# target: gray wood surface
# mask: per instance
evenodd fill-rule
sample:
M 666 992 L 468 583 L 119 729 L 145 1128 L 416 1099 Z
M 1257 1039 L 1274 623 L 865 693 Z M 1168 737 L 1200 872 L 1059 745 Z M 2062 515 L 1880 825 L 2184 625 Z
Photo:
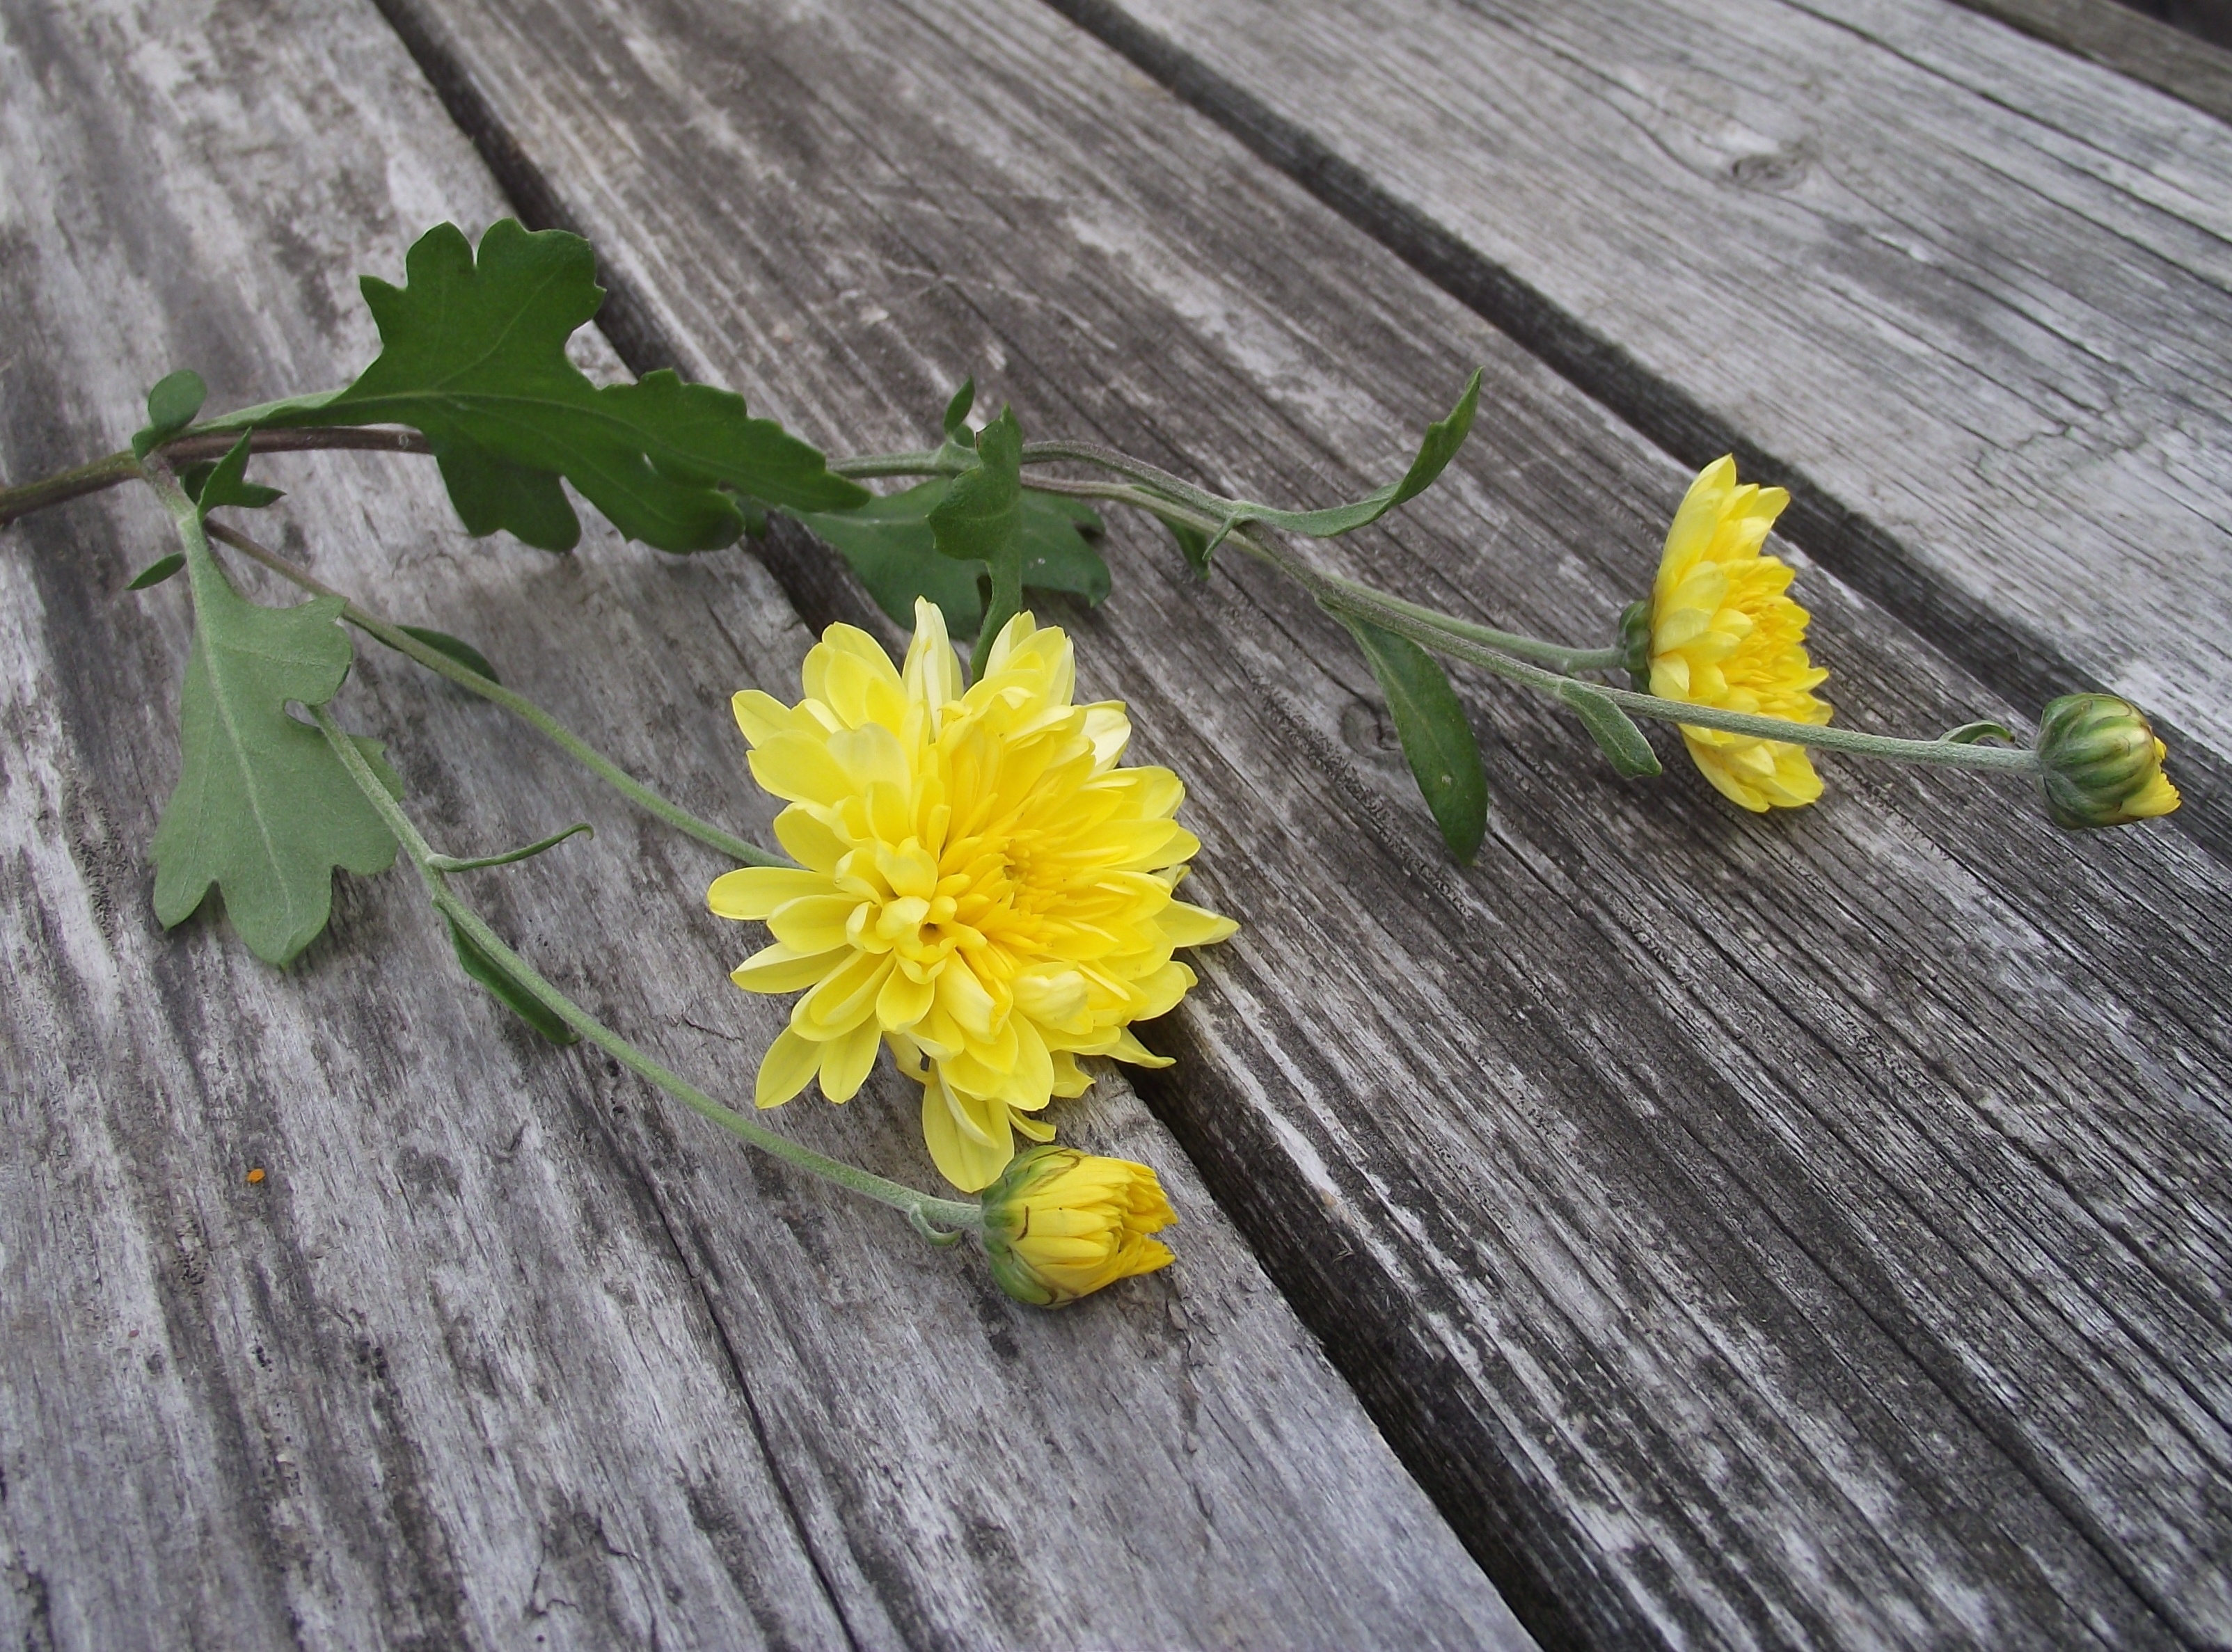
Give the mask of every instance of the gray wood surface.
M 0 1643 L 13 1648 L 1512 1646 L 1526 1637 L 1196 1180 L 1171 1140 L 1119 1083 L 1070 1121 L 1075 1137 L 1158 1163 L 1184 1214 L 1178 1267 L 1056 1316 L 1010 1305 L 970 1260 L 928 1250 L 895 1217 L 751 1157 L 593 1054 L 545 1046 L 463 981 L 408 875 L 341 882 L 334 931 L 282 975 L 204 917 L 166 937 L 152 918 L 147 840 L 176 767 L 174 716 L 187 632 L 181 588 L 120 589 L 169 546 L 151 500 L 119 493 L 30 520 L 0 541 Z M 116 445 L 154 377 L 191 362 L 225 405 L 339 381 L 374 347 L 354 273 L 397 269 L 410 238 L 445 215 L 477 227 L 504 210 L 487 175 L 376 12 L 348 3 L 42 3 L 0 7 L 0 266 L 10 299 L 0 356 L 0 476 L 28 476 Z M 572 559 L 464 539 L 424 463 L 331 455 L 258 465 L 295 496 L 260 522 L 285 546 L 394 615 L 471 636 L 512 681 L 706 813 L 765 829 L 725 703 L 736 686 L 792 687 L 808 636 L 769 576 L 742 554 L 677 562 L 594 534 Z M 718 1090 L 738 1092 L 780 1014 L 726 983 L 741 938 L 702 907 L 715 858 L 633 815 L 499 713 L 389 658 L 366 658 L 336 706 L 350 725 L 381 735 L 438 843 L 490 850 L 586 817 L 599 837 L 473 884 L 496 923 L 588 1005 Z M 928 1177 L 909 1086 L 887 1074 L 846 1111 L 800 1105 L 778 1117 L 803 1137 L 902 1176 Z
M 2220 118 L 2232 121 L 2232 7 L 2210 0 L 2188 5 L 2181 0 L 2157 0 L 2134 6 L 2131 0 L 2112 4 L 2101 0 L 1959 0 L 1959 3 L 2167 93 Z
M 1789 528 L 1822 561 L 2021 703 L 2082 682 L 2129 693 L 2170 720 L 2213 788 L 2232 749 L 2232 126 L 2141 84 L 1942 0 L 1604 0 L 1552 7 L 1461 0 L 1274 4 L 1257 0 L 1060 0 L 1108 33 L 1141 27 L 1215 80 L 1190 92 L 1293 165 L 1688 462 L 1746 447 L 1801 496 Z
M 2227 1312 L 2232 1032 L 2218 963 L 2232 937 L 2232 878 L 2189 836 L 2164 827 L 2086 839 L 2056 834 L 2018 788 L 1837 763 L 1822 808 L 1763 822 L 1740 817 L 1679 766 L 1652 787 L 1618 783 L 1556 717 L 1472 683 L 1498 813 L 1478 867 L 1451 871 L 1402 774 L 1367 676 L 1328 621 L 1245 567 L 1198 584 L 1155 534 L 1123 523 L 1110 539 L 1118 594 L 1077 625 L 1086 681 L 1132 700 L 1145 746 L 1188 776 L 1204 840 L 1200 885 L 1246 927 L 1203 963 L 1204 988 L 1152 1035 L 1183 1061 L 1146 1090 L 1396 1442 L 1541 1637 L 1589 1644 L 2197 1645 L 2232 1638 L 2232 1322 Z M 629 358 L 730 381 L 820 439 L 855 450 L 918 439 L 964 372 L 1036 432 L 1100 438 L 1251 496 L 1327 503 L 1388 476 L 1476 360 L 1489 364 L 1482 428 L 1448 483 L 1392 527 L 1322 554 L 1408 593 L 1576 640 L 1595 640 L 1647 573 L 1684 468 L 1174 98 L 1041 6 L 625 0 L 426 4 L 387 5 L 522 204 L 595 236 L 617 291 L 612 330 Z M 2007 707 L 1932 642 L 1816 565 L 1801 576 L 1834 699 L 1851 722 L 1923 732 Z M 2206 239 L 2169 212 L 2115 256 L 2190 295 Z M 859 605 L 811 547 L 780 535 L 766 554 L 810 616 Z M 2108 652 L 2154 646 L 2163 614 L 2138 599 L 2085 616 Z M 1765 379 L 1775 395 L 1848 372 L 1827 339 Z M 2162 369 L 2208 419 L 2219 389 L 2169 345 Z M 2038 76 L 2037 45 L 1999 30 L 2013 70 Z M 1792 79 L 1790 107 L 1833 98 L 1835 87 Z M 1454 181 L 1463 143 L 1446 133 L 1431 159 Z

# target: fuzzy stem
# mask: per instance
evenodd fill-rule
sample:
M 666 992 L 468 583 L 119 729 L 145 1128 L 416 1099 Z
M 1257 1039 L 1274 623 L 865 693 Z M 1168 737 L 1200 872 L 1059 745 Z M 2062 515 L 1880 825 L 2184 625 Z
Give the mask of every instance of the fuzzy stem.
M 686 834 L 745 864 L 763 866 L 787 866 L 794 864 L 703 820 L 640 783 L 534 703 L 479 674 L 349 600 L 342 618 L 387 646 L 526 721 L 646 812 Z M 322 595 L 341 595 L 311 574 L 239 531 L 212 522 L 206 527 L 210 536 L 235 548 L 303 589 Z
M 309 708 L 312 716 L 364 795 L 394 833 L 427 888 L 431 903 L 532 995 L 586 1039 L 704 1118 L 750 1145 L 879 1202 L 920 1218 L 971 1228 L 981 1225 L 981 1205 L 931 1196 L 799 1144 L 712 1098 L 591 1016 L 506 944 L 471 907 L 454 894 L 437 865 L 439 858 L 323 705 Z
M 128 450 L 45 478 L 0 490 L 0 527 L 36 511 L 142 477 L 142 463 Z M 425 454 L 431 450 L 416 431 L 337 427 L 255 431 L 250 450 L 259 452 L 341 449 L 381 452 Z M 239 441 L 237 432 L 184 435 L 156 449 L 170 463 L 178 467 L 222 457 Z

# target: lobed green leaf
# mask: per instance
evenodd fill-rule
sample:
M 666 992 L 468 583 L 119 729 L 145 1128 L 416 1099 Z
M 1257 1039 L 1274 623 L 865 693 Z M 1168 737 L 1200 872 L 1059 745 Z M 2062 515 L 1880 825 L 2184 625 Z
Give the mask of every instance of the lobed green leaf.
M 799 514 L 797 520 L 840 553 L 883 612 L 902 627 L 912 627 L 915 599 L 925 597 L 942 610 L 951 635 L 965 638 L 977 632 L 983 606 L 979 580 L 989 571 L 983 562 L 964 562 L 938 554 L 928 515 L 945 498 L 950 481 L 940 477 L 872 501 L 853 511 Z M 1022 498 L 1022 582 L 1026 588 L 1074 594 L 1096 606 L 1108 594 L 1111 575 L 1091 541 L 1103 531 L 1100 516 L 1085 502 L 1025 488 Z
M 382 337 L 381 354 L 344 391 L 259 409 L 263 426 L 393 424 L 416 428 L 429 440 L 458 515 L 476 535 L 503 529 L 542 549 L 568 550 L 579 541 L 580 523 L 561 483 L 568 482 L 626 535 L 678 553 L 733 544 L 748 525 L 738 496 L 794 511 L 841 509 L 864 502 L 866 490 L 828 471 L 822 455 L 769 419 L 749 418 L 742 397 L 659 370 L 634 383 L 596 386 L 567 359 L 566 341 L 596 313 L 603 300 L 588 243 L 561 230 L 530 232 L 509 218 L 490 227 L 476 253 L 454 224 L 438 225 L 410 249 L 404 288 L 367 276 L 360 283 Z
M 168 928 L 198 909 L 212 887 L 221 891 L 231 924 L 257 956 L 277 966 L 291 960 L 324 929 L 330 912 L 332 872 L 336 867 L 367 876 L 386 869 L 396 853 L 397 842 L 320 732 L 287 714 L 288 702 L 321 705 L 336 692 L 351 664 L 351 645 L 338 623 L 343 599 L 325 596 L 293 608 L 263 608 L 238 596 L 207 552 L 190 547 L 186 557 L 197 626 L 181 699 L 181 770 L 154 839 L 156 914 Z M 391 792 L 402 790 L 375 741 L 356 742 Z

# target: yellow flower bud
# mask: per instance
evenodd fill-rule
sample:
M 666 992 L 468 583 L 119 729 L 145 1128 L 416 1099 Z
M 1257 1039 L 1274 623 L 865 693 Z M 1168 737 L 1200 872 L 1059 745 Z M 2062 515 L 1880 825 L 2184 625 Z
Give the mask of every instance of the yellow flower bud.
M 2179 807 L 2179 793 L 2161 770 L 2167 751 L 2144 714 L 2128 700 L 2102 692 L 2066 696 L 2051 702 L 2042 711 L 2037 748 L 2049 810 L 2056 823 L 2071 829 L 2114 826 L 2166 814 Z
M 1158 1270 L 1174 1260 L 1171 1250 L 1149 1235 L 1178 1221 L 1153 1169 L 1139 1163 L 1081 1153 L 1067 1147 L 1043 1146 L 1027 1150 L 1012 1159 L 998 1179 L 982 1191 L 983 1241 L 994 1277 L 1009 1296 L 1036 1306 L 1060 1307 L 1122 1279 Z

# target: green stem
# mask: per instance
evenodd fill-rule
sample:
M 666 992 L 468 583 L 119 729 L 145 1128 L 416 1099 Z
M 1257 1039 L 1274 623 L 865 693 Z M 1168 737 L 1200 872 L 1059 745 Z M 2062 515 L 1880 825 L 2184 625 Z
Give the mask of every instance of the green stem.
M 1576 671 L 1612 670 L 1623 664 L 1624 651 L 1619 648 L 1575 649 L 1522 635 L 1484 626 L 1405 600 L 1340 575 L 1322 575 L 1333 588 L 1356 593 L 1460 639 L 1470 641 L 1512 657 L 1534 661 L 1567 676 Z
M 70 470 L 0 491 L 0 527 L 31 513 L 141 477 L 141 463 L 127 450 Z M 426 453 L 431 450 L 416 431 L 334 427 L 255 432 L 251 450 L 259 452 L 342 449 L 396 453 Z M 237 433 L 184 435 L 156 450 L 172 464 L 180 466 L 223 457 L 238 440 Z
M 704 1118 L 742 1140 L 778 1158 L 921 1220 L 971 1228 L 982 1225 L 980 1205 L 938 1198 L 807 1148 L 717 1101 L 588 1014 L 507 945 L 470 906 L 455 895 L 438 865 L 439 858 L 323 706 L 309 708 L 312 716 L 364 795 L 393 832 L 427 888 L 431 903 L 536 999 L 586 1039 Z
M 834 473 L 853 479 L 904 476 L 935 476 L 957 474 L 968 466 L 941 449 L 866 455 L 830 462 L 827 467 Z
M 1633 715 L 1852 755 L 1937 766 L 2035 774 L 2040 765 L 2034 751 L 1891 737 L 1708 707 L 1594 683 L 1589 688 Z M 1286 552 L 1234 535 L 1253 552 L 1297 579 L 1332 607 L 1350 612 L 1435 650 L 1551 695 L 1560 694 L 1572 679 L 1512 658 L 1421 619 L 1366 588 L 1345 580 L 1336 583 Z
M 346 599 L 343 618 L 380 642 L 526 721 L 647 813 L 690 836 L 749 865 L 786 866 L 794 864 L 695 816 L 633 778 L 533 702 L 479 674 Z M 305 590 L 321 595 L 342 595 L 301 568 L 236 529 L 211 522 L 209 535 L 237 549 Z

